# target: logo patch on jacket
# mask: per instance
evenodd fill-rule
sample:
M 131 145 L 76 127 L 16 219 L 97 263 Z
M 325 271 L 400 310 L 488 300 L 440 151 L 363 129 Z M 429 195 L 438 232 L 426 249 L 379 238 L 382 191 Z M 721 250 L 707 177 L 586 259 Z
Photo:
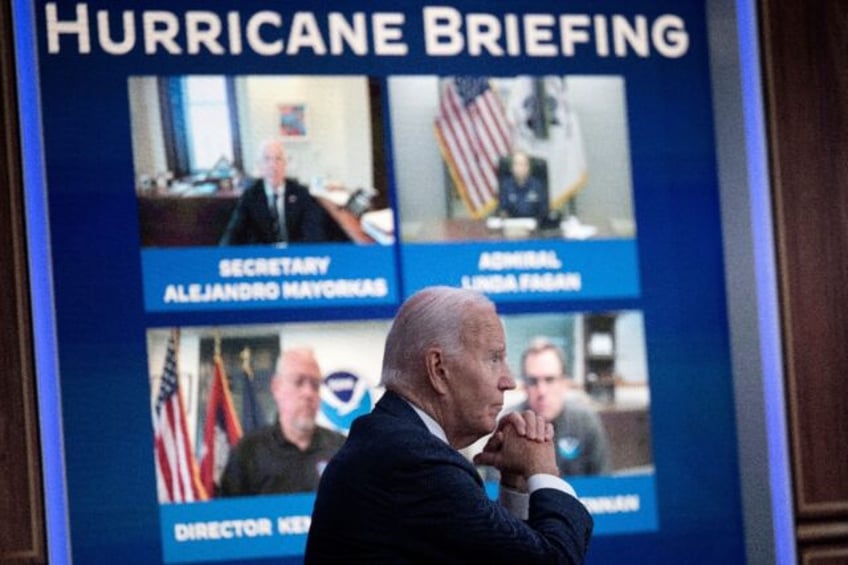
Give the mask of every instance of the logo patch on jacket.
M 573 436 L 565 436 L 557 440 L 557 449 L 560 456 L 567 460 L 574 460 L 581 454 L 582 448 L 580 440 Z

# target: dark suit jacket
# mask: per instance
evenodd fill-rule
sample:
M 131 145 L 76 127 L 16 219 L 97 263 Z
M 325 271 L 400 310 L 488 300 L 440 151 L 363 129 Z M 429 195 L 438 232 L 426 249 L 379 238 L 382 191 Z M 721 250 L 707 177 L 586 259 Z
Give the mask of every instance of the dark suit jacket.
M 263 244 L 271 244 L 279 241 L 273 218 L 270 211 L 262 179 L 252 184 L 242 195 L 237 203 L 224 233 L 220 240 L 220 245 Z M 286 179 L 284 195 L 285 203 L 285 219 L 289 242 L 319 242 L 326 241 L 325 222 L 325 212 L 310 194 L 306 187 L 291 179 Z
M 541 489 L 531 494 L 529 518 L 525 523 L 487 497 L 476 469 L 457 451 L 430 433 L 413 409 L 400 396 L 388 391 L 371 413 L 356 420 L 343 447 L 329 463 L 319 485 L 306 550 L 306 563 L 555 563 L 582 563 L 592 530 L 592 518 L 579 501 L 569 495 L 554 489 Z

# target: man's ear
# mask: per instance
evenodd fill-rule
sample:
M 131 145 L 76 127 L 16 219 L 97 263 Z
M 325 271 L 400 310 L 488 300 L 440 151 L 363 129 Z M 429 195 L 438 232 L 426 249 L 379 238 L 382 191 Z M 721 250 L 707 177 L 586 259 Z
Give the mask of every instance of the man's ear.
M 278 375 L 273 375 L 269 387 L 272 396 L 275 400 L 280 391 L 282 386 L 281 379 Z
M 425 355 L 425 362 L 429 383 L 437 394 L 442 395 L 447 394 L 448 390 L 448 371 L 445 365 L 445 358 L 441 348 L 429 348 Z

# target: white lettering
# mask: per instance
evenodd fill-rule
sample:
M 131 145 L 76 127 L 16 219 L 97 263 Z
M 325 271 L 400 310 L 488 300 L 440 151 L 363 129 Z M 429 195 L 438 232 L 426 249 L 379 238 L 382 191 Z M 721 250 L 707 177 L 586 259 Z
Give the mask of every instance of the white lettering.
M 518 291 L 518 284 L 515 275 L 510 274 L 506 275 L 480 275 L 468 276 L 466 275 L 461 277 L 461 287 L 479 292 L 496 294 L 513 293 Z
M 329 256 L 308 257 L 302 257 L 255 258 L 239 259 L 224 259 L 220 261 L 218 267 L 220 277 L 227 278 L 260 277 L 267 276 L 277 277 L 282 276 L 315 276 L 327 274 L 332 260 Z
M 325 54 L 327 50 L 314 16 L 311 12 L 298 12 L 294 14 L 289 34 L 287 52 L 290 55 L 296 55 L 303 48 L 309 48 L 317 55 L 321 55 Z
M 630 23 L 624 16 L 616 15 L 612 19 L 612 29 L 614 50 L 617 56 L 624 57 L 628 54 L 628 44 L 638 56 L 645 57 L 649 56 L 649 50 L 646 18 L 643 16 L 636 16 L 633 27 Z
M 318 281 L 312 280 L 294 281 L 290 282 L 286 281 L 281 284 L 282 295 L 284 299 L 302 300 L 307 299 L 383 298 L 388 294 L 388 284 L 385 278 L 376 278 L 374 279 L 352 279 L 322 280 Z
M 348 23 L 343 14 L 334 12 L 329 14 L 328 21 L 330 40 L 330 52 L 334 55 L 339 55 L 345 53 L 345 44 L 349 47 L 354 54 L 359 55 L 366 55 L 368 51 L 367 31 L 365 15 L 361 12 L 353 14 L 353 26 Z
M 660 17 L 653 23 L 651 36 L 653 43 L 657 51 L 664 56 L 670 58 L 679 58 L 687 52 L 689 44 L 689 37 L 685 30 L 685 26 L 682 19 L 673 15 L 665 15 Z
M 88 9 L 86 4 L 80 3 L 76 4 L 76 20 L 64 21 L 58 21 L 56 2 L 52 2 L 45 5 L 48 45 L 48 52 L 52 54 L 59 53 L 60 49 L 59 38 L 59 34 L 73 34 L 77 35 L 77 40 L 78 52 L 82 54 L 90 53 L 91 49 L 88 14 Z
M 545 292 L 545 293 L 576 292 L 582 290 L 582 276 L 578 273 L 557 273 L 546 272 L 540 273 L 500 274 L 474 275 L 463 275 L 460 279 L 460 286 L 463 288 L 491 294 L 522 293 Z
M 423 11 L 425 38 L 425 50 L 428 55 L 437 56 L 450 56 L 460 54 L 464 47 L 464 39 L 460 31 L 462 24 L 461 14 L 455 9 L 447 7 L 425 7 Z
M 531 56 L 548 57 L 552 57 L 557 55 L 557 49 L 555 45 L 549 43 L 553 37 L 553 32 L 550 28 L 555 24 L 555 20 L 553 16 L 545 14 L 526 14 L 524 18 L 525 49 L 527 54 Z
M 474 56 L 479 56 L 485 49 L 490 55 L 497 56 L 503 56 L 503 48 L 497 43 L 502 31 L 500 21 L 496 16 L 489 14 L 469 14 L 466 19 L 468 30 L 468 54 Z
M 203 45 L 211 53 L 217 55 L 223 55 L 225 51 L 222 45 L 218 42 L 218 38 L 221 33 L 222 25 L 220 18 L 215 13 L 207 11 L 188 11 L 185 16 L 186 31 L 187 53 L 192 54 L 196 54 L 200 52 L 200 46 Z
M 179 21 L 175 15 L 171 12 L 161 11 L 145 11 L 142 15 L 145 41 L 145 53 L 151 55 L 157 53 L 157 45 L 161 45 L 164 50 L 171 54 L 176 55 L 182 52 L 180 46 L 176 43 L 176 38 L 179 31 Z
M 241 21 L 240 12 L 232 11 L 227 13 L 229 48 L 231 54 L 237 55 L 242 53 Z
M 638 512 L 640 509 L 640 499 L 639 495 L 632 494 L 630 495 L 623 495 L 596 497 L 581 497 L 580 500 L 584 504 L 591 514 L 610 514 Z
M 114 55 L 122 55 L 128 53 L 135 45 L 136 39 L 135 28 L 135 24 L 132 11 L 127 10 L 122 13 L 122 18 L 124 37 L 120 43 L 113 42 L 110 31 L 109 13 L 105 10 L 101 10 L 97 12 L 98 36 L 99 44 L 105 52 Z
M 311 524 L 311 516 L 306 515 L 304 516 L 300 516 L 278 517 L 277 522 L 277 530 L 279 534 L 286 535 L 306 534 L 308 531 Z
M 482 271 L 489 270 L 496 271 L 514 269 L 526 270 L 527 269 L 561 269 L 562 263 L 558 257 L 556 251 L 550 250 L 540 250 L 538 251 L 494 252 L 482 252 L 478 260 L 478 269 Z
M 560 17 L 560 27 L 562 50 L 563 54 L 567 56 L 573 56 L 575 53 L 575 43 L 588 43 L 590 39 L 588 32 L 584 29 L 580 29 L 588 26 L 590 21 L 587 15 L 579 14 L 581 15 L 564 15 Z
M 594 29 L 596 52 L 598 56 L 603 57 L 609 56 L 609 44 L 607 26 L 607 20 L 605 16 L 596 15 L 594 18 Z
M 430 6 L 423 9 L 424 21 L 425 48 L 428 56 L 454 56 L 462 53 L 464 48 L 471 57 L 486 54 L 497 57 L 507 54 L 511 56 L 552 57 L 559 56 L 574 57 L 580 45 L 594 44 L 596 54 L 601 57 L 609 57 L 611 42 L 616 56 L 622 58 L 634 54 L 640 57 L 649 57 L 652 45 L 659 55 L 671 58 L 682 57 L 687 51 L 690 42 L 681 17 L 668 14 L 657 17 L 652 23 L 645 15 L 626 16 L 619 14 L 611 15 L 576 13 L 551 14 L 541 13 L 496 15 L 476 12 L 463 15 L 458 9 L 445 6 Z
M 405 22 L 405 15 L 402 13 L 377 13 L 372 16 L 372 21 L 375 50 L 376 55 L 401 56 L 405 56 L 408 51 L 408 46 L 402 41 L 403 35 L 402 27 Z
M 505 19 L 506 38 L 507 46 L 507 53 L 511 56 L 517 56 L 521 54 L 519 30 L 518 17 L 514 14 L 506 14 Z
M 522 292 L 571 292 L 580 291 L 582 287 L 582 276 L 578 273 L 554 273 L 546 272 L 544 273 L 522 273 L 519 277 L 519 286 Z
M 277 13 L 269 11 L 260 11 L 255 14 L 247 21 L 246 32 L 247 41 L 253 51 L 260 55 L 271 56 L 280 54 L 283 50 L 283 41 L 279 39 L 269 43 L 264 40 L 261 35 L 260 30 L 262 26 L 267 25 L 279 28 L 282 26 L 282 17 Z
M 280 299 L 280 290 L 278 284 L 271 282 L 258 282 L 244 283 L 191 283 L 186 285 L 180 284 L 170 284 L 166 286 L 162 299 L 165 304 L 174 303 L 204 303 L 227 302 L 271 301 Z
M 174 523 L 174 539 L 179 542 L 241 538 L 267 537 L 273 535 L 271 519 L 265 518 L 247 519 L 238 519 L 202 522 Z
M 241 55 L 246 49 L 260 56 L 297 55 L 307 51 L 319 56 L 367 55 L 371 50 L 378 56 L 406 56 L 410 50 L 404 39 L 405 14 L 401 12 L 357 12 L 349 14 L 336 11 L 320 15 L 310 11 L 294 12 L 284 28 L 284 13 L 272 10 L 243 13 L 236 10 L 228 11 L 225 18 L 209 10 L 168 11 L 164 10 L 120 11 L 98 10 L 90 23 L 88 3 L 76 2 L 74 17 L 59 19 L 58 1 L 45 3 L 46 41 L 48 54 L 60 54 L 63 36 L 75 37 L 77 53 L 91 53 L 91 34 L 96 33 L 96 43 L 105 54 L 121 56 L 139 48 L 146 54 L 195 55 L 206 53 L 217 55 Z M 681 58 L 688 52 L 690 41 L 683 19 L 676 15 L 561 13 L 498 14 L 487 12 L 464 13 L 453 6 L 438 5 L 422 7 L 424 46 L 427 56 L 448 57 L 466 54 L 473 57 L 575 57 L 583 50 L 593 49 L 598 57 L 648 57 L 652 54 L 668 58 Z

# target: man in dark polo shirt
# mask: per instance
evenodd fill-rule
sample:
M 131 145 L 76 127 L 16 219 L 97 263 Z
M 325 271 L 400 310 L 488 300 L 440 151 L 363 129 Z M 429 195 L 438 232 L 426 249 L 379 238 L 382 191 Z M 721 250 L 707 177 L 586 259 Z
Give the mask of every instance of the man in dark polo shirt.
M 218 496 L 234 496 L 315 491 L 324 468 L 346 439 L 342 435 L 316 425 L 316 417 L 320 403 L 319 391 L 323 380 L 320 369 L 312 351 L 306 348 L 285 350 L 279 357 L 271 384 L 271 391 L 278 408 L 278 421 L 243 437 L 230 454 L 226 467 L 221 478 Z

